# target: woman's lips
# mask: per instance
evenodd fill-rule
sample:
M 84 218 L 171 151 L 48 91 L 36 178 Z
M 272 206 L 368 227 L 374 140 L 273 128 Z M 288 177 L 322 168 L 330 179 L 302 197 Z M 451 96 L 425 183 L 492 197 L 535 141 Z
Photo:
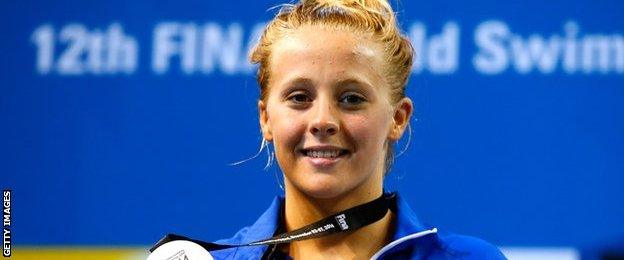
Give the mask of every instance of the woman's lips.
M 338 163 L 338 161 L 342 159 L 342 156 L 333 158 L 320 158 L 308 157 L 306 156 L 307 161 L 315 167 L 321 168 L 325 168 L 330 167 Z
M 301 151 L 301 155 L 305 157 L 306 161 L 307 161 L 313 166 L 319 168 L 323 168 L 332 167 L 349 154 L 349 150 L 341 149 L 331 151 L 327 150 L 311 150 L 305 149 Z

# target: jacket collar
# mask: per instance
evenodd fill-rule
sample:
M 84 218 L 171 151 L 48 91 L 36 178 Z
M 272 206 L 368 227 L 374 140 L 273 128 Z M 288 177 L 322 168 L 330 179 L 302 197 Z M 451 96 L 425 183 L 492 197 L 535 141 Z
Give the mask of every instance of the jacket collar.
M 270 206 L 256 221 L 253 225 L 244 228 L 237 232 L 233 237 L 216 241 L 214 243 L 227 245 L 246 244 L 268 238 L 273 236 L 278 226 L 281 206 L 284 202 L 282 196 L 277 196 L 273 201 Z M 209 252 L 217 259 L 260 258 L 269 247 L 265 245 L 263 246 L 238 247 L 222 250 L 220 250 Z
M 281 218 L 281 209 L 284 203 L 284 197 L 280 196 L 276 196 L 273 200 L 270 206 L 256 221 L 253 225 L 249 227 L 249 230 L 246 237 L 244 237 L 242 243 L 249 243 L 268 238 L 273 236 L 275 232 L 279 226 L 279 222 Z
M 383 248 L 386 250 L 382 255 L 399 250 L 404 247 L 413 245 L 416 243 L 423 243 L 431 240 L 429 235 L 436 232 L 426 232 L 433 229 L 429 229 L 419 221 L 416 215 L 399 194 L 395 194 L 395 200 L 391 207 L 392 212 L 395 214 L 396 218 L 393 237 L 392 241 L 399 243 L 391 244 L 391 248 Z M 240 244 L 253 242 L 273 236 L 279 226 L 279 222 L 281 218 L 281 209 L 284 203 L 284 196 L 276 196 L 270 206 L 256 221 L 253 225 L 242 230 L 233 237 L 228 239 L 217 241 L 217 243 L 230 244 Z M 236 250 L 235 255 L 261 256 L 267 248 L 267 246 L 255 246 L 253 247 L 243 247 Z M 420 232 L 423 236 L 413 236 Z M 412 240 L 409 236 L 413 237 Z
M 396 217 L 395 225 L 395 229 L 393 237 L 393 241 L 409 235 L 427 230 L 427 227 L 421 222 L 419 220 L 417 216 L 407 203 L 399 194 L 395 194 L 396 199 L 394 203 L 391 208 Z
M 379 250 L 372 258 L 373 259 L 386 258 L 384 257 L 411 248 L 421 248 L 417 250 L 415 255 L 413 255 L 409 258 L 421 259 L 430 252 L 427 251 L 432 248 L 431 244 L 435 243 L 437 236 L 437 229 L 427 226 L 420 221 L 417 216 L 404 199 L 399 194 L 395 194 L 396 199 L 391 207 L 392 212 L 395 214 L 394 230 L 394 234 L 391 242 Z M 398 257 L 390 257 L 394 259 Z

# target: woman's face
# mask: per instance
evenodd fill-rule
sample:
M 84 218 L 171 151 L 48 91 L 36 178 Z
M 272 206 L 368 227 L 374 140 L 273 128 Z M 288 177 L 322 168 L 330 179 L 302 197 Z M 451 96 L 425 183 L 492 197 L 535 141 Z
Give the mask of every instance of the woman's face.
M 285 176 L 287 189 L 295 189 L 315 198 L 333 198 L 356 190 L 373 192 L 382 188 L 385 152 L 389 141 L 400 138 L 411 113 L 411 102 L 406 98 L 396 106 L 391 101 L 389 88 L 381 74 L 384 68 L 381 46 L 358 34 L 342 30 L 326 29 L 316 26 L 304 26 L 274 44 L 269 64 L 270 76 L 267 100 L 259 102 L 260 119 L 264 137 L 273 142 L 278 162 Z

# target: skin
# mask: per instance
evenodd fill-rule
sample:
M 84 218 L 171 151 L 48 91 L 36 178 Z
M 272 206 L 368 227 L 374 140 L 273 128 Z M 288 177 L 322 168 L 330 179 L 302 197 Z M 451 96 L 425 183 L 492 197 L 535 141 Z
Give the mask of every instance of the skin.
M 334 213 L 372 200 L 380 196 L 383 191 L 384 159 L 386 149 L 390 142 L 398 140 L 405 130 L 412 112 L 412 102 L 406 97 L 396 103 L 392 102 L 389 87 L 381 73 L 385 68 L 381 46 L 373 41 L 368 36 L 349 31 L 309 25 L 301 27 L 274 44 L 269 62 L 270 75 L 267 99 L 258 103 L 260 122 L 264 138 L 274 143 L 277 160 L 285 176 L 285 218 L 288 231 L 301 227 Z M 319 258 L 368 258 L 389 241 L 392 215 L 390 211 L 382 220 L 354 232 L 295 242 L 280 249 L 297 258 L 315 256 Z M 330 162 L 318 163 L 301 150 L 318 146 L 330 146 L 345 150 L 345 154 Z

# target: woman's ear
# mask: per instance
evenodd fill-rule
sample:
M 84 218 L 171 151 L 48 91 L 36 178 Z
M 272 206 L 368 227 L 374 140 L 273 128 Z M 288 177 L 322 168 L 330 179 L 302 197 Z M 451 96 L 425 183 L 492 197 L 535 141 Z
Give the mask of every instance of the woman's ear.
M 268 122 L 269 121 L 266 104 L 263 100 L 258 101 L 259 120 L 262 133 L 263 137 L 266 141 L 272 141 L 272 137 L 271 130 L 270 130 Z
M 405 97 L 399 101 L 396 106 L 394 111 L 393 118 L 393 124 L 389 134 L 389 139 L 396 141 L 400 139 L 408 125 L 413 111 L 413 105 L 412 101 L 407 97 Z

